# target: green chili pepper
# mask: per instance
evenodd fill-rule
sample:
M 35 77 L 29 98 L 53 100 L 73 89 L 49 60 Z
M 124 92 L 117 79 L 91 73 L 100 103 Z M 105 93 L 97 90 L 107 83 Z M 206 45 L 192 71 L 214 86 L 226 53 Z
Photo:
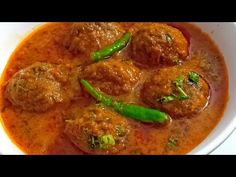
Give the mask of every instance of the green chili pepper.
M 129 33 L 126 33 L 119 39 L 113 43 L 100 50 L 96 51 L 92 53 L 91 52 L 91 57 L 94 62 L 97 62 L 104 59 L 104 58 L 108 58 L 115 53 L 119 51 L 125 47 L 129 41 L 131 36 L 131 33 L 127 32 Z
M 90 95 L 92 95 L 97 101 L 101 102 L 106 106 L 113 108 L 113 110 L 122 115 L 138 120 L 144 122 L 152 122 L 165 123 L 170 119 L 169 115 L 165 113 L 155 109 L 152 109 L 133 104 L 124 103 L 122 102 L 113 100 L 112 98 L 106 95 L 102 92 L 97 90 L 87 81 L 82 79 L 80 82 L 82 82 L 81 83 Z

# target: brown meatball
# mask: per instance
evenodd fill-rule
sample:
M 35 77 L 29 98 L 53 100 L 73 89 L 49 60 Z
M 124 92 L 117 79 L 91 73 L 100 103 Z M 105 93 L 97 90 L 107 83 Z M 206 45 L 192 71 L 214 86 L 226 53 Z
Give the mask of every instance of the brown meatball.
M 96 106 L 90 106 L 83 111 L 80 116 L 73 120 L 67 120 L 66 122 L 65 133 L 69 138 L 73 144 L 74 144 L 78 147 L 83 151 L 87 153 L 96 154 L 114 154 L 120 151 L 125 148 L 128 136 L 130 131 L 128 130 L 130 129 L 127 120 L 123 117 L 112 111 L 107 108 Z
M 150 80 L 146 81 L 141 91 L 141 97 L 144 102 L 153 107 L 159 108 L 165 111 L 170 114 L 173 118 L 184 117 L 198 112 L 205 108 L 208 102 L 210 89 L 208 83 L 200 76 L 198 84 L 194 84 L 189 81 L 189 72 L 192 70 L 182 68 L 178 67 L 174 67 L 164 68 L 160 69 Z M 175 99 L 172 101 L 164 103 L 160 101 L 163 96 L 175 96 L 180 94 L 174 82 L 178 77 L 182 77 L 184 79 L 182 88 L 184 92 L 188 95 L 188 99 Z
M 5 97 L 15 106 L 19 107 L 24 110 L 28 111 L 43 112 L 47 111 L 50 108 L 57 103 L 63 102 L 73 96 L 75 95 L 70 92 L 75 91 L 80 92 L 80 88 L 74 84 L 75 76 L 74 72 L 69 80 L 69 73 L 67 68 L 63 66 L 37 62 L 26 68 L 21 70 L 14 75 L 9 81 L 5 91 Z M 65 89 L 68 83 L 69 87 L 70 85 L 70 89 Z
M 139 78 L 140 74 L 140 70 L 136 67 L 133 65 L 131 61 L 126 61 L 114 58 L 115 59 L 110 59 L 93 64 L 90 65 L 85 68 L 83 72 L 83 77 L 88 80 L 96 87 L 97 87 L 108 94 L 116 96 L 129 93 L 134 86 L 137 82 Z
M 121 37 L 124 32 L 121 27 L 118 23 L 112 23 L 98 22 L 94 23 L 90 22 L 85 23 L 81 23 L 77 22 L 79 23 L 73 23 L 71 27 L 71 31 L 67 38 L 66 38 L 64 43 L 65 47 L 69 49 L 72 53 L 76 54 L 81 53 L 90 56 L 90 53 L 99 49 L 100 49 L 113 42 L 120 37 Z
M 162 65 L 175 65 L 184 60 L 185 60 L 188 55 L 188 42 L 182 33 L 178 29 L 168 25 L 159 23 L 154 24 L 142 24 L 139 30 L 135 32 L 131 41 L 129 52 L 132 59 L 136 61 L 140 64 L 144 66 L 152 66 L 154 67 Z

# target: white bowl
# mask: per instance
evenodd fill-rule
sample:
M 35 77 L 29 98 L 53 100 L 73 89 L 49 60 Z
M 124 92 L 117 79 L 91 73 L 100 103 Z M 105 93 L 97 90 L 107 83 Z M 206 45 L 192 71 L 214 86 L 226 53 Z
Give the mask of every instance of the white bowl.
M 236 94 L 235 90 L 236 86 L 236 47 L 236 23 L 194 23 L 197 25 L 205 32 L 209 34 L 214 40 L 220 49 L 225 58 L 225 61 L 228 69 L 229 77 L 229 92 L 230 96 L 227 108 L 224 115 L 221 120 L 216 127 L 205 140 L 188 154 L 208 154 L 220 145 L 233 131 L 236 127 L 236 111 L 235 107 L 236 103 Z M 0 74 L 1 74 L 11 54 L 24 37 L 29 33 L 36 27 L 43 23 L 0 23 Z M 9 138 L 4 130 L 3 126 L 0 121 L 0 153 L 5 154 L 24 154 Z M 211 32 L 214 31 L 214 33 Z

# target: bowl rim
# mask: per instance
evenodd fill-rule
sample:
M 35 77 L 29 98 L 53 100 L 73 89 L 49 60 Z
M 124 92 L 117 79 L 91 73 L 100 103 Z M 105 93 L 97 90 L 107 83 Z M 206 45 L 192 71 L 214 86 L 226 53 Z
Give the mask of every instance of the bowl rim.
M 220 120 L 214 128 L 206 138 L 201 142 L 193 149 L 188 154 L 198 155 L 209 154 L 213 152 L 219 147 L 233 134 L 236 129 L 236 113 L 235 115 L 231 117 L 231 119 L 223 129 L 216 135 L 214 135 L 214 139 L 208 142 L 207 141 L 207 145 L 200 148 L 198 147 L 203 144 L 212 133 L 213 135 L 214 129 L 215 131 L 220 124 L 224 117 L 226 112 L 228 111 L 227 109 L 229 106 L 229 102 L 232 98 L 232 96 L 230 94 L 230 86 L 232 82 L 230 82 L 230 77 L 231 77 L 229 69 L 229 66 L 225 62 L 228 71 L 229 85 L 229 96 L 225 111 Z M 232 24 L 234 27 L 235 32 L 236 30 L 236 22 L 224 22 L 227 24 Z M 211 38 L 214 40 L 214 39 L 212 36 Z M 225 57 L 223 53 L 222 53 L 224 57 Z M 221 49 L 220 51 L 222 52 Z M 219 46 L 218 44 L 217 46 Z M 220 50 L 220 47 L 219 48 Z

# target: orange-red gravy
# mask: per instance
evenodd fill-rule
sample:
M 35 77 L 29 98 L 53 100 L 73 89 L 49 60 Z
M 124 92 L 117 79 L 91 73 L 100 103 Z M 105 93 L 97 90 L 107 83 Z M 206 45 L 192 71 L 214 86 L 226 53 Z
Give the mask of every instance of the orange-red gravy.
M 64 120 L 80 112 L 83 108 L 91 102 L 91 100 L 82 99 L 75 102 L 64 104 L 60 107 L 53 108 L 44 113 L 32 113 L 24 111 L 12 106 L 3 96 L 4 89 L 7 82 L 17 71 L 30 65 L 37 61 L 59 64 L 63 63 L 74 66 L 80 65 L 83 61 L 81 56 L 72 54 L 64 48 L 61 44 L 66 34 L 68 34 L 70 23 L 49 23 L 37 29 L 31 34 L 20 44 L 12 55 L 6 67 L 1 80 L 0 101 L 1 115 L 2 121 L 7 132 L 10 137 L 18 147 L 28 154 L 83 154 L 83 152 L 73 145 L 64 134 Z M 208 106 L 204 111 L 197 115 L 186 119 L 173 120 L 170 125 L 161 127 L 153 124 L 146 124 L 129 119 L 130 124 L 135 133 L 135 137 L 130 142 L 125 150 L 120 153 L 125 154 L 131 154 L 135 153 L 144 154 L 184 154 L 189 152 L 208 136 L 208 135 L 217 124 L 223 115 L 228 99 L 228 78 L 226 66 L 222 55 L 217 47 L 207 34 L 203 33 L 198 27 L 188 23 L 176 23 L 174 24 L 184 29 L 188 34 L 190 42 L 190 57 L 185 65 L 196 70 L 203 72 L 211 88 L 211 98 Z M 178 147 L 171 150 L 165 147 L 170 136 L 178 137 Z M 127 97 L 118 97 L 119 99 L 129 101 L 139 100 L 135 90 Z M 125 29 L 131 27 L 132 23 L 121 23 Z M 144 75 L 150 74 L 152 69 L 145 71 Z M 124 56 L 123 51 L 117 55 Z

